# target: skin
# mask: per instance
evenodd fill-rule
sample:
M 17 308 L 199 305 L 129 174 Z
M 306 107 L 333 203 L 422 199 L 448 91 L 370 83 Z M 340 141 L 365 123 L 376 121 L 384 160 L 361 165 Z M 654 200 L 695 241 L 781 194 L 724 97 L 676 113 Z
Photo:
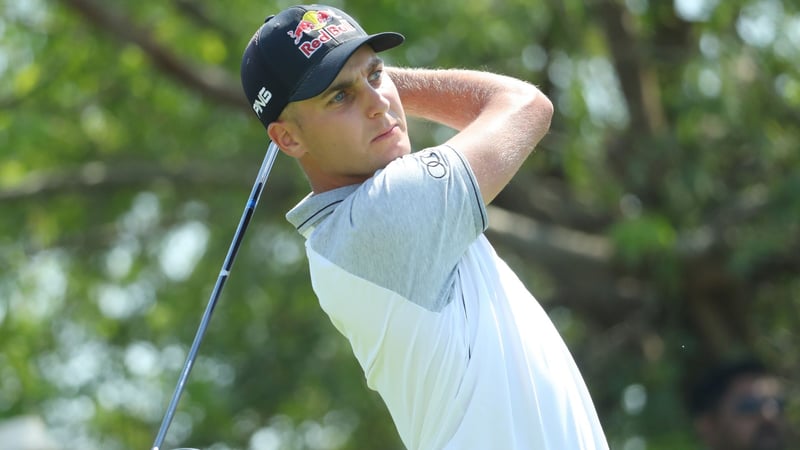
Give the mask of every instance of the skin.
M 747 397 L 770 398 L 783 398 L 783 392 L 780 381 L 776 377 L 751 375 L 739 378 L 732 383 L 728 391 L 722 399 L 717 409 L 697 419 L 695 424 L 701 438 L 710 450 L 786 450 L 787 426 L 783 412 L 772 402 L 763 403 L 760 410 L 751 414 L 747 414 L 737 411 L 735 406 L 740 399 Z
M 353 54 L 328 89 L 317 97 L 289 104 L 278 119 L 268 126 L 269 137 L 286 154 L 298 160 L 315 193 L 363 182 L 394 159 L 411 153 L 406 114 L 446 125 L 459 132 L 445 143 L 457 149 L 466 157 L 477 180 L 484 201 L 487 205 L 503 189 L 548 130 L 553 112 L 552 103 L 536 88 L 528 83 L 505 76 L 478 71 L 384 68 L 383 63 L 369 46 L 363 46 Z
M 411 115 L 446 125 L 460 131 L 445 143 L 459 150 L 466 158 L 477 180 L 485 204 L 489 204 L 507 184 L 549 129 L 554 105 L 535 86 L 519 80 L 491 73 L 465 70 L 446 70 L 404 69 L 390 68 L 390 73 L 401 94 L 406 111 Z
M 328 88 L 322 94 L 307 100 L 290 103 L 279 119 L 268 127 L 269 136 L 288 155 L 297 159 L 308 178 L 315 193 L 362 182 L 396 158 L 410 153 L 411 149 L 408 134 L 406 117 L 396 87 L 383 71 L 383 62 L 370 47 L 364 46 L 354 53 Z

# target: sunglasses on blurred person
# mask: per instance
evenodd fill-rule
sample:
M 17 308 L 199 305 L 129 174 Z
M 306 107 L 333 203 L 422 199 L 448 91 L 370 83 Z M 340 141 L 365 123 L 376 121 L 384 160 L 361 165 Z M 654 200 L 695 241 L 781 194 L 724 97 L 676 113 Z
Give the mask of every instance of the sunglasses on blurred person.
M 761 414 L 767 408 L 776 413 L 781 416 L 784 412 L 786 407 L 786 398 L 770 396 L 761 397 L 753 396 L 745 396 L 735 400 L 733 404 L 733 411 L 742 416 L 749 416 Z

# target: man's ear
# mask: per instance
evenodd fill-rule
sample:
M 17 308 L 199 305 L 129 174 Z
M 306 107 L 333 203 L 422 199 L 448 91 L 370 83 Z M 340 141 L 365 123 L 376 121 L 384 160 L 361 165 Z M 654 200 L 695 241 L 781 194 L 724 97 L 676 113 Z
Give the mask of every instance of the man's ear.
M 270 139 L 286 154 L 291 157 L 300 159 L 305 152 L 300 143 L 296 138 L 294 134 L 295 130 L 290 124 L 283 120 L 278 120 L 269 124 L 267 130 Z

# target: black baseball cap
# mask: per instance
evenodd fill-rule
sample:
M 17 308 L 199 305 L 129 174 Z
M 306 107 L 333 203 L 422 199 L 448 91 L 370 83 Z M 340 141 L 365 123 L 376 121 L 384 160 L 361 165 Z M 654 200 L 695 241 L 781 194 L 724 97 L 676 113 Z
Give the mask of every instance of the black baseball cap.
M 316 96 L 327 88 L 353 53 L 364 44 L 369 44 L 377 53 L 400 45 L 405 39 L 400 33 L 388 32 L 368 35 L 354 19 L 344 12 L 334 7 L 314 4 L 293 6 L 267 18 L 251 39 L 243 54 L 241 69 L 241 78 L 244 92 L 256 115 L 265 127 L 277 119 L 289 102 L 303 100 Z

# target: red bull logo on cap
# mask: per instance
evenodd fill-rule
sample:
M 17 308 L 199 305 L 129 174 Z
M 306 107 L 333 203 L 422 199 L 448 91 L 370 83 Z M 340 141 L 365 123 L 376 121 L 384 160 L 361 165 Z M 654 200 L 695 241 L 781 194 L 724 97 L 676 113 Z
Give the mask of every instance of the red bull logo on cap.
M 331 11 L 307 11 L 297 25 L 294 30 L 287 32 L 288 36 L 294 39 L 294 43 L 305 56 L 309 58 L 325 43 L 347 32 L 356 31 L 354 27 L 346 21 L 342 20 Z M 311 40 L 300 43 L 304 35 L 312 36 L 317 35 Z
M 303 34 L 309 34 L 312 32 L 322 29 L 334 16 L 333 12 L 325 11 L 307 11 L 299 22 L 294 31 L 289 31 L 288 35 L 293 38 L 295 45 L 299 44 Z

